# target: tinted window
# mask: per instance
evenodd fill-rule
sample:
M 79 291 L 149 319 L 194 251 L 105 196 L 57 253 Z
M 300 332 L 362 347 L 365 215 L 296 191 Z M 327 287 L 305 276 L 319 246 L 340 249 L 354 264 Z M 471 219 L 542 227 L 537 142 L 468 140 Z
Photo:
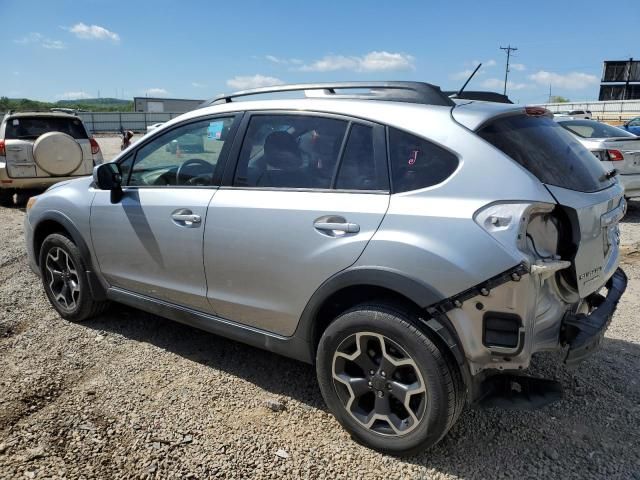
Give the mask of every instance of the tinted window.
M 19 117 L 9 118 L 6 123 L 5 136 L 6 139 L 36 139 L 43 134 L 54 131 L 65 133 L 76 139 L 87 139 L 88 135 L 80 119 L 76 118 L 72 118 L 40 116 L 34 117 Z
M 192 186 L 203 186 L 210 185 L 217 162 L 233 119 L 233 117 L 210 119 L 186 125 L 169 131 L 160 135 L 137 151 L 134 165 L 129 178 L 129 186 L 165 186 L 169 185 Z
M 346 129 L 347 123 L 340 120 L 302 115 L 256 115 L 251 118 L 242 146 L 234 181 L 234 186 L 292 188 L 330 188 L 331 182 Z
M 533 174 L 543 183 L 579 191 L 593 192 L 610 186 L 615 180 L 603 178 L 604 170 L 598 159 L 579 143 L 577 139 L 549 117 L 537 117 L 516 115 L 497 119 L 478 131 L 479 135 L 509 156 Z
M 389 145 L 392 179 L 394 192 L 403 192 L 423 188 L 441 183 L 455 171 L 458 165 L 458 159 L 455 155 L 441 147 L 416 136 L 391 128 L 389 132 Z
M 388 190 L 388 186 L 386 180 L 387 175 L 386 172 L 380 172 L 376 167 L 372 128 L 364 125 L 354 124 L 350 130 L 347 142 L 340 165 L 335 188 L 340 189 L 367 190 Z
M 634 137 L 636 136 L 622 129 L 595 121 L 585 120 L 571 120 L 559 122 L 562 127 L 583 138 L 603 138 L 626 137 Z

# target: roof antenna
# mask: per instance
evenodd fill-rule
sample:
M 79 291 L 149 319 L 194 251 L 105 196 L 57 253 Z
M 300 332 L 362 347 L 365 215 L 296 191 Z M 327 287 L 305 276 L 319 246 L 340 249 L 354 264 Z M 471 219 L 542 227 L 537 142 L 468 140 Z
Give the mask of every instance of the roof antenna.
M 464 84 L 458 92 L 451 96 L 452 97 L 456 98 L 460 96 L 468 84 L 482 65 L 480 62 L 468 78 Z

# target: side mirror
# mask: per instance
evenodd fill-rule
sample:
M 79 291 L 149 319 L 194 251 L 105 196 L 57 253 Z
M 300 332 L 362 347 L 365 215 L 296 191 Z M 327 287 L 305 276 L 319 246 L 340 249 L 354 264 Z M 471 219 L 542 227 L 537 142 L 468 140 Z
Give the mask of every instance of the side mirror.
M 111 190 L 111 202 L 116 203 L 121 200 L 123 192 L 121 187 L 122 183 L 122 178 L 120 169 L 118 163 L 106 163 L 94 167 L 93 176 L 96 186 L 101 190 Z

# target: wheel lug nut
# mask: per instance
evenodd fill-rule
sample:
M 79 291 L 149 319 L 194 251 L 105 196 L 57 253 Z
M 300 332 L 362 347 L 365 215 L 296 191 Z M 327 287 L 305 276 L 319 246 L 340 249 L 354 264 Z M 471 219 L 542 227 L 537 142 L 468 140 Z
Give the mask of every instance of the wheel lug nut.
M 392 387 L 390 383 L 387 383 L 387 389 L 390 390 L 392 389 Z
M 378 391 L 377 396 L 381 398 L 384 397 L 384 392 L 380 391 Z
M 375 371 L 374 370 L 370 370 L 370 375 L 374 375 L 375 373 Z
M 372 386 L 372 382 L 370 380 L 368 383 L 369 388 L 373 387 Z
M 383 371 L 381 371 L 381 375 L 382 377 L 386 377 L 386 373 Z

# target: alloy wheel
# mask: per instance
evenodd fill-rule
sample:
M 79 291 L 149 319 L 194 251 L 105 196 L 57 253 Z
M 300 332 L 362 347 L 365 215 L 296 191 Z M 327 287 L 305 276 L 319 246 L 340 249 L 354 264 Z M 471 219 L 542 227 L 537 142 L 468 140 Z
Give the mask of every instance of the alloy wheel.
M 47 253 L 45 265 L 45 271 L 49 288 L 56 303 L 67 310 L 71 310 L 75 309 L 78 303 L 80 294 L 80 285 L 78 273 L 75 264 L 67 252 L 59 247 L 54 247 Z
M 334 354 L 332 365 L 332 376 L 335 389 L 344 407 L 351 416 L 366 429 L 382 435 L 399 436 L 409 433 L 419 425 L 425 414 L 427 399 L 425 383 L 416 362 L 397 343 L 381 334 L 370 332 L 358 332 L 347 337 L 339 346 Z

